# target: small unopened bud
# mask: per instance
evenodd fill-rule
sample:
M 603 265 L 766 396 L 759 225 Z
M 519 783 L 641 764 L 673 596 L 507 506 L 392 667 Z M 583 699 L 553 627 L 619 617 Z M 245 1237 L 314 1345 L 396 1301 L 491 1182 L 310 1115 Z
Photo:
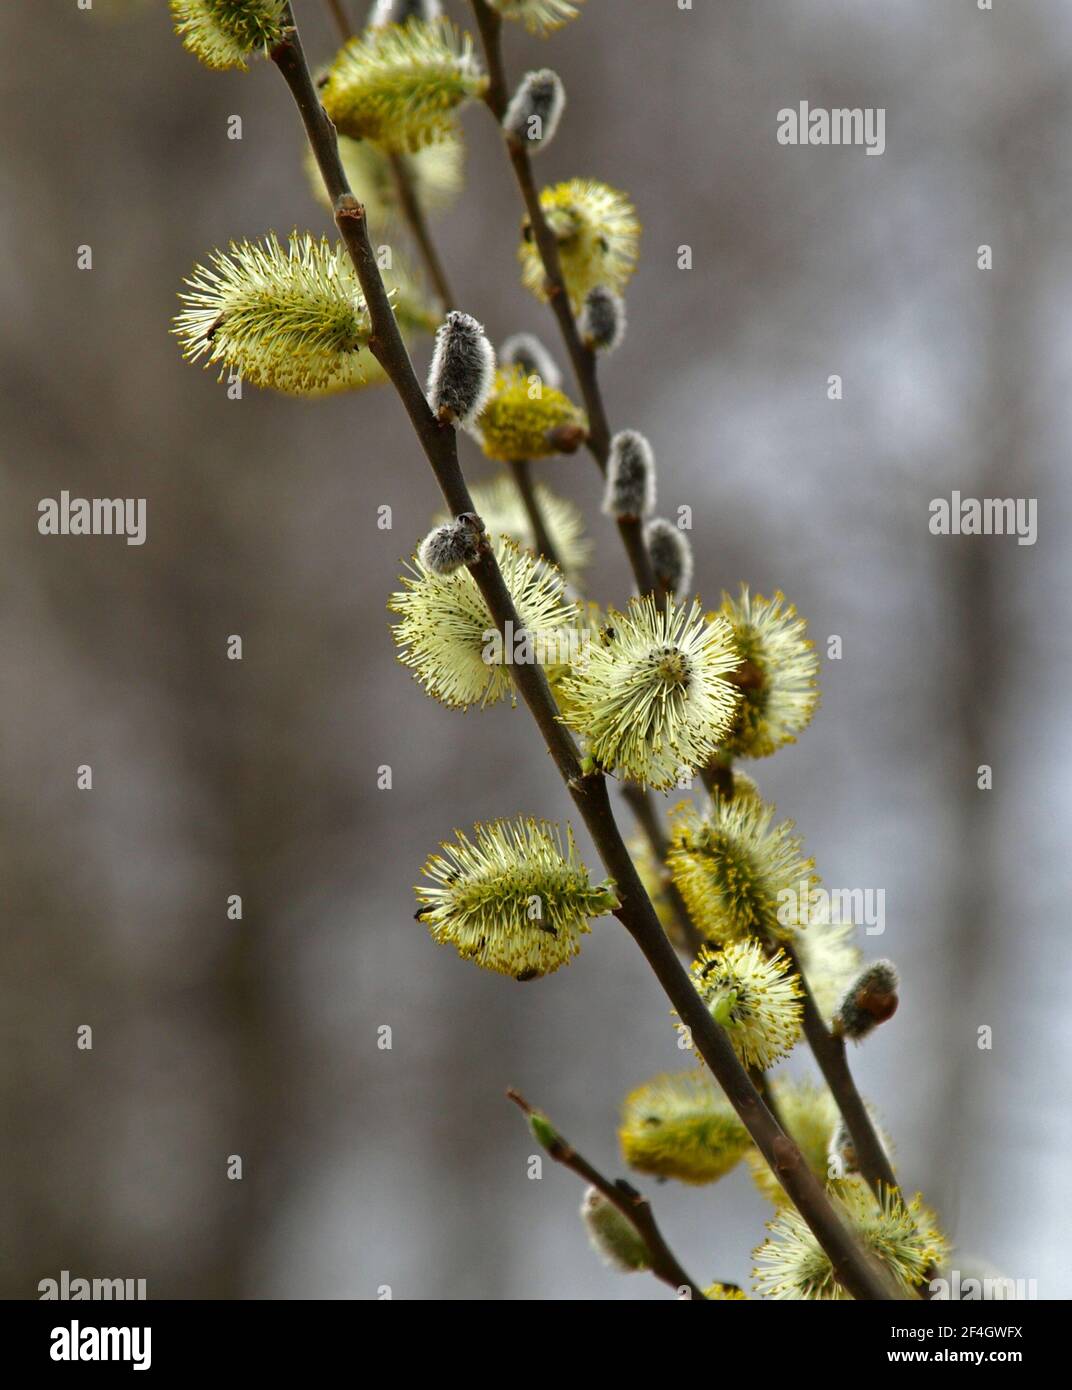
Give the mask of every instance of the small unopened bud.
M 625 302 L 621 296 L 608 287 L 600 285 L 590 290 L 584 302 L 578 325 L 583 340 L 588 348 L 597 352 L 611 353 L 619 347 L 624 339 L 627 325 Z
M 480 323 L 466 313 L 451 311 L 437 330 L 433 355 L 428 378 L 428 402 L 440 420 L 463 425 L 471 423 L 484 407 L 494 383 L 495 355 Z
M 833 1020 L 833 1031 L 837 1035 L 858 1040 L 866 1036 L 878 1025 L 888 1020 L 896 1011 L 899 1001 L 898 996 L 899 980 L 896 968 L 890 960 L 879 960 L 864 968 L 849 988 Z
M 447 575 L 466 565 L 474 563 L 479 557 L 484 528 L 481 519 L 473 513 L 463 513 L 450 523 L 439 526 L 430 531 L 418 548 L 418 559 L 425 569 L 437 575 Z
M 558 1133 L 545 1115 L 538 1111 L 532 1111 L 528 1116 L 529 1127 L 533 1135 L 543 1148 L 551 1154 L 561 1143 Z
M 841 1178 L 852 1176 L 860 1171 L 856 1146 L 843 1117 L 835 1127 L 828 1146 L 828 1176 L 835 1176 Z M 884 1135 L 876 1127 L 876 1136 L 883 1151 L 889 1157 L 888 1144 Z
M 547 147 L 555 135 L 566 101 L 565 91 L 559 76 L 550 68 L 527 73 L 509 104 L 502 120 L 503 129 L 508 137 L 534 153 Z
M 628 1218 L 594 1186 L 586 1190 L 580 1209 L 581 1216 L 587 1228 L 590 1242 L 597 1254 L 610 1266 L 626 1273 L 650 1269 L 650 1256 L 646 1245 Z
M 439 19 L 442 15 L 441 0 L 376 0 L 370 13 L 368 23 L 370 28 L 384 27 L 390 24 L 403 24 L 412 19 L 429 22 Z
M 561 384 L 561 374 L 551 355 L 538 338 L 531 334 L 522 332 L 512 335 L 503 342 L 500 351 L 500 359 L 503 366 L 520 366 L 527 377 L 537 376 L 544 386 L 557 390 Z
M 685 595 L 691 587 L 693 572 L 693 561 L 691 544 L 683 531 L 665 518 L 653 518 L 645 527 L 645 536 L 655 576 L 666 589 L 680 596 Z
M 653 451 L 646 438 L 637 431 L 627 430 L 618 433 L 611 440 L 608 460 L 603 510 L 607 515 L 620 519 L 645 517 L 653 510 L 655 502 L 655 468 Z
M 573 454 L 584 444 L 588 436 L 586 427 L 578 423 L 564 423 L 550 428 L 545 434 L 548 441 L 559 454 Z
M 828 1167 L 840 1177 L 849 1176 L 857 1173 L 859 1169 L 856 1147 L 845 1121 L 840 1119 L 831 1138 L 828 1150 Z

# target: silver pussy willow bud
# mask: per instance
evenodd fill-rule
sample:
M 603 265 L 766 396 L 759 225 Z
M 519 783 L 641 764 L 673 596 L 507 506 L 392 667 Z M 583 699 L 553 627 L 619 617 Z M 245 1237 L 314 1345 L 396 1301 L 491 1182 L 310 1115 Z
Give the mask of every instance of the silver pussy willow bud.
M 891 961 L 883 959 L 870 964 L 861 971 L 850 986 L 833 1020 L 833 1031 L 837 1035 L 858 1040 L 866 1036 L 877 1026 L 891 1018 L 898 1008 L 899 977 L 895 966 Z
M 627 327 L 625 302 L 621 296 L 608 287 L 600 285 L 593 288 L 586 297 L 579 320 L 579 329 L 586 346 L 593 351 L 611 354 L 619 347 L 624 339 Z
M 440 420 L 466 425 L 479 415 L 487 401 L 494 381 L 495 355 L 480 323 L 466 313 L 451 311 L 437 330 L 433 355 L 428 378 L 428 399 L 430 407 Z
M 655 576 L 665 588 L 679 597 L 685 596 L 691 588 L 693 573 L 693 561 L 691 544 L 683 531 L 665 518 L 653 518 L 645 527 L 645 536 Z
M 510 336 L 503 343 L 500 350 L 500 361 L 504 367 L 513 366 L 521 367 L 526 377 L 538 376 L 543 385 L 556 391 L 561 385 L 561 373 L 547 349 L 535 335 L 522 332 Z
M 451 523 L 439 526 L 430 531 L 418 548 L 418 559 L 423 568 L 437 575 L 449 575 L 463 566 L 472 564 L 479 558 L 484 528 L 481 518 L 473 513 L 462 513 Z
M 393 24 L 403 24 L 412 19 L 429 22 L 439 19 L 443 14 L 440 0 L 376 0 L 369 15 L 368 24 L 370 28 L 378 28 Z
M 527 73 L 510 102 L 502 120 L 503 130 L 509 138 L 534 153 L 546 148 L 554 138 L 566 101 L 565 91 L 559 76 L 550 68 Z
M 617 433 L 611 440 L 607 465 L 606 486 L 603 507 L 605 514 L 620 519 L 634 519 L 649 516 L 655 505 L 655 467 L 653 451 L 646 438 L 637 431 L 628 430 Z

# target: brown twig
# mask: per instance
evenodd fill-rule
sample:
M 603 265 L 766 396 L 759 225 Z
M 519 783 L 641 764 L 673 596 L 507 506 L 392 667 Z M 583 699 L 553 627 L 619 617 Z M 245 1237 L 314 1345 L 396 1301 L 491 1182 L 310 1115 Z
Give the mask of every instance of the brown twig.
M 529 460 L 516 460 L 509 463 L 510 471 L 520 496 L 533 533 L 534 547 L 537 553 L 562 570 L 562 563 L 557 553 L 536 494 Z
M 844 1040 L 835 1036 L 827 1029 L 794 949 L 783 942 L 783 947 L 797 972 L 803 992 L 803 1025 L 806 1038 L 844 1120 L 855 1149 L 860 1172 L 877 1196 L 882 1188 L 897 1191 L 899 1186 L 889 1158 L 877 1135 L 873 1122 L 856 1086 L 847 1061 Z
M 622 793 L 645 837 L 664 877 L 664 891 L 673 911 L 679 938 L 678 947 L 694 958 L 704 943 L 704 937 L 693 922 L 681 893 L 666 867 L 669 843 L 649 791 L 634 783 L 623 783 Z
M 544 214 L 525 144 L 503 136 L 543 266 L 549 301 L 559 326 L 588 415 L 587 445 L 602 473 L 606 472 L 611 435 L 598 378 L 595 355 L 582 341 L 564 281 L 556 237 Z M 471 0 L 481 38 L 489 80 L 483 99 L 500 126 L 509 98 L 502 55 L 500 15 L 483 0 Z M 640 594 L 657 593 L 657 585 L 643 533 L 643 525 L 639 518 L 622 518 L 617 524 Z
M 663 989 L 746 1128 L 827 1255 L 837 1279 L 857 1299 L 895 1298 L 877 1265 L 846 1229 L 794 1142 L 779 1128 L 743 1069 L 724 1031 L 715 1023 L 677 957 L 654 912 L 616 825 L 602 773 L 583 775 L 575 742 L 562 724 L 544 672 L 537 663 L 513 664 L 512 675 L 605 865 L 615 882 L 621 905 L 615 913 L 639 947 Z M 363 208 L 349 189 L 338 153 L 334 128 L 319 102 L 292 15 L 288 10 L 288 30 L 270 55 L 291 90 L 335 211 L 335 219 L 363 290 L 372 326 L 369 347 L 396 388 L 447 503 L 454 515 L 474 510 L 459 464 L 454 429 L 433 416 L 407 354 L 370 242 Z M 469 569 L 500 632 L 523 626 L 489 546 Z
M 870 1115 L 858 1091 L 848 1063 L 843 1039 L 834 1036 L 827 1028 L 816 1003 L 797 953 L 789 943 L 781 943 L 800 980 L 803 993 L 803 1024 L 805 1036 L 844 1121 L 855 1148 L 860 1172 L 877 1196 L 883 1188 L 897 1190 L 898 1184 L 889 1158 L 879 1139 Z M 733 797 L 734 769 L 729 763 L 716 760 L 701 772 L 704 785 L 712 796 Z
M 652 1274 L 679 1293 L 687 1289 L 690 1298 L 705 1299 L 702 1287 L 687 1274 L 666 1242 L 657 1224 L 649 1201 L 623 1179 L 612 1181 L 601 1173 L 571 1145 L 541 1112 L 536 1111 L 518 1091 L 510 1087 L 505 1094 L 533 1121 L 534 1116 L 539 1125 L 539 1132 L 534 1128 L 534 1132 L 552 1159 L 567 1168 L 597 1190 L 628 1219 L 647 1248 Z
M 342 42 L 346 42 L 351 37 L 353 33 L 343 0 L 324 0 Z

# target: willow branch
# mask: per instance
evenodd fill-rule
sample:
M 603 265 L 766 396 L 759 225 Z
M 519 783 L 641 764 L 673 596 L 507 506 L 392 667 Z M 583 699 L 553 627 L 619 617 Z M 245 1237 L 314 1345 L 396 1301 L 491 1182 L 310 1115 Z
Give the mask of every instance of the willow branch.
M 647 1249 L 652 1274 L 678 1292 L 687 1288 L 692 1299 L 705 1299 L 702 1287 L 687 1274 L 668 1245 L 657 1224 L 649 1201 L 623 1179 L 610 1181 L 570 1144 L 542 1113 L 536 1111 L 513 1087 L 505 1093 L 529 1118 L 536 1116 L 543 1121 L 549 1133 L 541 1140 L 551 1158 L 573 1172 L 589 1185 L 595 1188 L 631 1223 Z
M 520 496 L 533 533 L 535 551 L 561 570 L 563 565 L 557 553 L 536 494 L 529 460 L 516 460 L 509 463 L 510 471 Z
M 843 1039 L 837 1038 L 828 1030 L 816 1003 L 797 953 L 788 943 L 782 946 L 792 963 L 803 990 L 803 1026 L 806 1039 L 825 1079 L 852 1140 L 861 1173 L 877 1196 L 882 1188 L 897 1190 L 898 1185 L 892 1166 L 854 1081 L 848 1063 Z M 732 797 L 734 788 L 733 766 L 716 760 L 701 772 L 704 785 L 712 796 Z
M 598 378 L 595 354 L 582 341 L 564 281 L 556 237 L 543 212 L 525 143 L 503 136 L 543 266 L 549 302 L 557 320 L 588 415 L 587 447 L 605 475 L 611 435 Z M 500 126 L 509 100 L 501 46 L 502 17 L 482 0 L 471 0 L 482 43 L 489 82 L 483 99 Z M 636 518 L 622 518 L 617 523 L 640 594 L 657 593 L 657 584 L 644 538 L 642 522 Z
M 897 1190 L 899 1186 L 889 1158 L 879 1139 L 870 1115 L 860 1095 L 848 1065 L 844 1040 L 833 1035 L 827 1028 L 811 991 L 797 955 L 790 945 L 784 948 L 798 975 L 803 993 L 803 1022 L 805 1035 L 844 1120 L 854 1146 L 860 1172 L 877 1196 L 881 1188 Z
M 386 151 L 389 169 L 403 216 L 417 247 L 430 283 L 444 311 L 453 307 L 455 303 L 446 272 L 428 228 L 404 155 L 395 151 Z M 325 0 L 326 4 L 342 43 L 346 43 L 354 34 L 343 0 Z
M 634 783 L 624 783 L 622 793 L 649 845 L 664 878 L 664 890 L 674 915 L 681 948 L 693 959 L 704 943 L 704 937 L 693 922 L 681 893 L 666 867 L 669 843 L 649 791 Z
M 399 153 L 390 150 L 388 157 L 391 172 L 402 211 L 421 256 L 428 277 L 444 311 L 452 308 L 456 303 L 442 262 L 430 233 L 424 213 L 417 196 L 405 157 Z
M 345 43 L 354 34 L 346 11 L 344 0 L 325 0 L 326 7 L 333 21 L 341 42 Z
M 614 879 L 621 906 L 614 913 L 634 939 L 693 1040 L 757 1146 L 827 1254 L 836 1278 L 857 1299 L 895 1298 L 876 1264 L 851 1236 L 795 1144 L 778 1126 L 742 1067 L 724 1031 L 713 1020 L 662 929 L 615 822 L 602 773 L 583 775 L 576 744 L 562 722 L 542 668 L 536 663 L 515 663 L 510 670 L 610 876 Z M 370 241 L 363 208 L 349 189 L 338 154 L 334 127 L 319 101 L 292 16 L 284 37 L 270 55 L 291 90 L 333 206 L 338 227 L 360 282 L 372 325 L 369 347 L 397 390 L 449 508 L 455 514 L 474 510 L 459 464 L 454 428 L 432 415 L 400 334 Z M 523 627 L 489 544 L 469 569 L 500 632 Z

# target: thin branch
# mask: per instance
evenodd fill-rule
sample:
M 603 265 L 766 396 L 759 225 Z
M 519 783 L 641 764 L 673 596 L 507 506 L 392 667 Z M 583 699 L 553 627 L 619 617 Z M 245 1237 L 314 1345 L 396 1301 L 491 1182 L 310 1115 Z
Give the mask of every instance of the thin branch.
M 454 307 L 455 302 L 444 267 L 430 234 L 425 216 L 416 193 L 405 156 L 395 151 L 386 151 L 387 158 L 392 179 L 403 216 L 416 244 L 430 283 L 443 311 Z M 342 0 L 325 0 L 341 41 L 344 45 L 355 34 Z
M 732 799 L 734 792 L 734 776 L 732 767 L 716 761 L 701 770 L 701 779 L 707 791 L 713 797 L 720 796 L 726 799 Z
M 543 266 L 549 301 L 559 325 L 589 419 L 587 446 L 603 474 L 606 470 L 610 444 L 610 430 L 597 374 L 595 355 L 582 341 L 565 285 L 556 237 L 544 214 L 525 144 L 503 136 Z M 483 0 L 471 0 L 481 37 L 489 79 L 484 101 L 500 126 L 509 98 L 502 55 L 500 15 Z M 640 519 L 620 519 L 617 524 L 640 594 L 657 593 L 657 586 Z
M 569 1143 L 541 1112 L 537 1112 L 515 1089 L 511 1088 L 505 1093 L 530 1119 L 535 1115 L 546 1128 L 546 1136 L 539 1136 L 550 1157 L 573 1172 L 589 1185 L 597 1189 L 632 1225 L 648 1250 L 651 1273 L 677 1292 L 687 1288 L 692 1299 L 705 1299 L 702 1287 L 686 1273 L 659 1230 L 649 1201 L 623 1179 L 612 1181 L 602 1174 Z
M 828 1030 L 816 1003 L 793 946 L 782 944 L 797 973 L 804 993 L 803 1001 L 804 1009 L 803 1022 L 805 1035 L 844 1120 L 855 1149 L 860 1172 L 877 1196 L 881 1189 L 898 1190 L 899 1185 L 889 1158 L 879 1139 L 870 1115 L 860 1095 L 848 1065 L 844 1040 L 836 1037 Z
M 803 991 L 803 1024 L 805 1036 L 841 1114 L 853 1143 L 861 1173 L 877 1196 L 882 1188 L 896 1190 L 899 1186 L 889 1158 L 879 1139 L 870 1115 L 859 1093 L 849 1067 L 843 1039 L 834 1037 L 827 1028 L 814 998 L 798 955 L 789 943 L 782 944 L 797 974 Z M 734 773 L 731 765 L 716 760 L 701 772 L 704 784 L 711 796 L 733 797 Z
M 622 793 L 643 833 L 664 876 L 664 891 L 673 911 L 680 939 L 679 947 L 692 958 L 697 955 L 705 939 L 693 922 L 681 893 L 666 867 L 669 843 L 649 791 L 634 783 L 623 783 Z
M 446 272 L 431 236 L 424 213 L 416 193 L 405 156 L 390 150 L 388 157 L 391 172 L 402 211 L 421 256 L 427 274 L 444 312 L 456 305 Z
M 518 690 L 536 721 L 550 753 L 616 887 L 621 905 L 615 913 L 634 939 L 705 1060 L 758 1147 L 829 1258 L 836 1278 L 858 1300 L 896 1298 L 874 1260 L 859 1246 L 834 1211 L 824 1189 L 793 1142 L 776 1123 L 745 1072 L 723 1030 L 713 1020 L 667 938 L 640 881 L 613 816 L 604 778 L 599 772 L 583 776 L 576 744 L 558 718 L 558 710 L 541 666 L 521 662 L 510 667 Z M 454 515 L 474 508 L 458 463 L 455 431 L 432 415 L 407 353 L 369 239 L 364 210 L 350 190 L 338 155 L 334 128 L 320 104 L 292 16 L 289 28 L 270 56 L 291 90 L 334 207 L 336 222 L 354 265 L 368 308 L 373 331 L 368 345 L 397 390 L 446 501 Z M 500 632 L 522 626 L 490 546 L 469 569 Z
M 528 460 L 516 460 L 509 463 L 510 471 L 520 496 L 533 533 L 534 547 L 537 553 L 561 570 L 563 565 L 557 554 L 537 497 Z
M 353 34 L 353 30 L 349 20 L 343 0 L 324 0 L 341 40 L 344 44 Z

